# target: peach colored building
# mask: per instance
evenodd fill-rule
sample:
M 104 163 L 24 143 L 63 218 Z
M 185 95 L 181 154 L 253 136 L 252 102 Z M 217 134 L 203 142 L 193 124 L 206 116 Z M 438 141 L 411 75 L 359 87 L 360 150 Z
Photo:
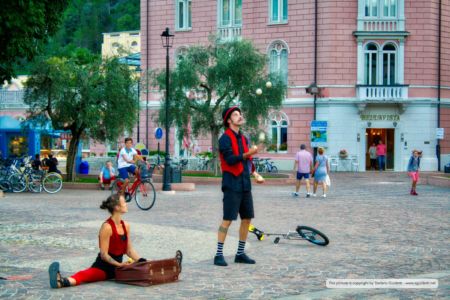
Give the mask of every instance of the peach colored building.
M 310 126 L 314 116 L 314 102 L 316 102 L 316 120 L 327 121 L 327 136 L 326 151 L 341 170 L 367 170 L 369 161 L 367 151 L 372 142 L 382 140 L 388 145 L 387 168 L 397 171 L 404 171 L 411 152 L 414 148 L 423 149 L 422 170 L 437 170 L 438 161 L 436 156 L 438 117 L 438 100 L 440 100 L 440 125 L 446 132 L 441 141 L 441 166 L 450 161 L 450 4 L 448 0 L 442 1 L 441 24 L 440 64 L 438 60 L 439 50 L 438 36 L 439 8 L 438 1 L 388 0 L 318 0 L 317 23 L 315 27 L 315 1 L 265 0 L 256 1 L 236 0 L 152 0 L 141 0 L 141 67 L 145 69 L 165 68 L 165 50 L 161 44 L 161 32 L 168 26 L 175 35 L 170 62 L 176 61 L 176 55 L 192 44 L 207 44 L 209 34 L 216 34 L 223 39 L 243 38 L 252 40 L 260 51 L 267 54 L 269 70 L 285 76 L 288 86 L 288 93 L 282 109 L 268 116 L 266 122 L 273 151 L 260 155 L 273 158 L 282 169 L 291 169 L 294 154 L 302 143 L 310 144 Z M 140 100 L 145 103 L 144 108 L 154 115 L 159 107 L 160 95 L 143 93 Z M 315 79 L 315 35 L 317 29 L 317 83 L 320 93 L 315 101 L 305 90 Z M 211 145 L 206 136 L 197 140 L 197 150 L 206 151 Z M 171 130 L 172 151 L 177 153 L 182 145 Z M 151 137 L 155 126 L 151 123 L 148 136 L 150 148 L 155 148 L 155 140 Z M 349 155 L 347 160 L 336 159 L 341 149 L 346 149 Z M 141 134 L 146 134 L 146 117 L 141 112 Z M 439 63 L 441 75 L 438 82 Z M 438 83 L 441 93 L 438 99 Z
M 369 164 L 367 149 L 373 141 L 383 140 L 388 145 L 387 168 L 397 171 L 404 171 L 411 151 L 416 148 L 424 150 L 422 170 L 438 170 L 436 129 L 440 126 L 445 132 L 443 139 L 439 140 L 441 148 L 441 167 L 450 161 L 450 0 L 442 0 L 442 9 L 440 15 L 438 0 L 423 1 L 405 0 L 318 0 L 317 23 L 315 27 L 315 1 L 292 0 L 141 0 L 141 69 L 165 68 L 165 51 L 161 43 L 160 33 L 168 26 L 175 35 L 174 44 L 170 51 L 172 68 L 177 56 L 191 45 L 208 43 L 209 34 L 216 34 L 223 39 L 244 38 L 252 40 L 262 53 L 267 53 L 269 70 L 283 75 L 288 85 L 288 94 L 281 109 L 268 116 L 266 122 L 272 151 L 260 155 L 274 159 L 280 169 L 291 169 L 294 155 L 301 143 L 310 144 L 311 123 L 316 107 L 316 120 L 327 121 L 327 135 L 326 152 L 339 170 L 366 170 Z M 160 106 L 160 95 L 154 92 L 144 93 L 145 81 L 141 81 L 139 131 L 133 131 L 134 139 L 145 144 L 152 150 L 156 149 L 154 118 Z M 20 100 L 20 91 L 4 91 L 0 92 L 0 114 L 24 115 L 26 108 Z M 193 143 L 191 150 L 195 152 L 208 151 L 211 145 L 209 137 L 198 137 Z M 117 143 L 105 146 L 91 142 L 87 150 L 99 154 L 116 150 Z M 176 129 L 171 129 L 171 151 L 173 156 L 178 156 L 184 144 L 176 139 Z M 315 76 L 320 92 L 316 99 L 304 90 L 314 82 Z M 337 160 L 340 149 L 346 149 L 349 155 L 347 160 Z M 317 44 L 317 70 L 315 74 L 315 44 Z M 439 14 L 441 18 L 441 37 L 439 46 Z

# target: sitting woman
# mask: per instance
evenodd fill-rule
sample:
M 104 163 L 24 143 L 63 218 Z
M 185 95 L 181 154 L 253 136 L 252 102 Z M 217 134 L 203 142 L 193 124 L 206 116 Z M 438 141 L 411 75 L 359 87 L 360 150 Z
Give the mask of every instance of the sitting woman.
M 118 194 L 114 194 L 107 198 L 100 206 L 101 209 L 107 209 L 112 216 L 101 225 L 99 235 L 99 243 L 100 251 L 96 260 L 90 268 L 80 271 L 69 277 L 62 277 L 59 270 L 59 262 L 53 262 L 49 267 L 49 271 L 50 287 L 57 288 L 73 286 L 91 282 L 102 281 L 115 278 L 115 268 L 123 266 L 127 264 L 122 262 L 123 256 L 125 254 L 132 259 L 139 262 L 147 260 L 140 257 L 138 253 L 133 248 L 130 237 L 130 225 L 122 220 L 122 215 L 128 211 L 127 204 L 123 196 Z

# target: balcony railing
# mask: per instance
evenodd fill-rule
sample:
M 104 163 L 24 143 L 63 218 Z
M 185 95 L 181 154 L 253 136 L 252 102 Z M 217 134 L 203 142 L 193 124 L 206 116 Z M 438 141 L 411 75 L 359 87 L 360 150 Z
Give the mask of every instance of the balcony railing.
M 358 31 L 375 32 L 396 32 L 405 30 L 404 21 L 397 19 L 359 19 L 357 29 Z
M 239 39 L 241 36 L 242 27 L 240 26 L 229 26 L 225 27 L 219 27 L 218 30 L 218 34 L 219 38 L 223 41 L 229 41 L 235 39 Z
M 395 102 L 399 101 L 408 100 L 408 85 L 392 85 L 388 86 L 372 85 L 357 85 L 357 91 L 358 99 L 362 101 L 383 101 L 390 102 L 395 101 Z
M 14 91 L 12 91 L 0 90 L 0 109 L 21 108 L 27 108 L 28 106 L 24 103 L 23 99 L 24 95 L 24 90 Z

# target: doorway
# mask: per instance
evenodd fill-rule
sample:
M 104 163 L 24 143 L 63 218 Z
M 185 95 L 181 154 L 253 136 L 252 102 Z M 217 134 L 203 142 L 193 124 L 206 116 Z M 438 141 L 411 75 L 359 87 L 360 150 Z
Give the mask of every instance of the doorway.
M 391 128 L 366 128 L 366 143 L 367 147 L 366 152 L 366 170 L 370 170 L 373 169 L 371 162 L 369 153 L 369 149 L 373 144 L 378 145 L 380 139 L 385 144 L 387 149 L 386 158 L 386 170 L 394 170 L 394 159 L 395 137 L 395 129 Z M 375 169 L 377 170 L 379 169 L 378 162 L 375 162 Z

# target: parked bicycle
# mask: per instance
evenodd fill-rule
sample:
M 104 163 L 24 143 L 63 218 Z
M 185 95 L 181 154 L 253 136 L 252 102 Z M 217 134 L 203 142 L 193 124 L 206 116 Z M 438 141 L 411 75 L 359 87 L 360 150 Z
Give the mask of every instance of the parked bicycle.
M 268 158 L 253 158 L 253 162 L 255 166 L 256 171 L 259 172 L 264 173 L 262 172 L 271 173 L 278 173 L 278 170 L 273 161 L 272 161 Z
M 149 169 L 145 162 L 138 166 L 138 170 L 139 170 L 135 176 L 135 181 L 131 183 L 125 188 L 125 198 L 126 202 L 131 202 L 134 196 L 134 198 L 138 207 L 143 210 L 148 210 L 152 208 L 155 202 L 156 198 L 156 192 L 154 187 L 152 183 L 152 175 L 156 165 L 151 165 Z M 111 190 L 113 194 L 121 191 L 125 180 L 118 178 L 120 179 L 116 179 L 112 186 Z M 147 168 L 146 170 L 143 168 Z
M 172 167 L 179 167 L 182 171 L 187 169 L 188 163 L 188 159 L 182 158 L 183 159 L 176 158 L 172 160 Z
M 25 157 L 12 160 L 10 166 L 0 168 L 0 187 L 3 191 L 22 192 L 27 189 L 32 192 L 41 192 L 42 189 L 48 193 L 55 193 L 61 190 L 63 184 L 63 180 L 61 175 L 57 173 L 48 173 L 42 170 L 34 170 L 31 166 L 31 157 Z
M 211 160 L 207 157 L 198 157 L 198 161 L 196 170 L 208 170 L 209 168 L 209 162 Z

